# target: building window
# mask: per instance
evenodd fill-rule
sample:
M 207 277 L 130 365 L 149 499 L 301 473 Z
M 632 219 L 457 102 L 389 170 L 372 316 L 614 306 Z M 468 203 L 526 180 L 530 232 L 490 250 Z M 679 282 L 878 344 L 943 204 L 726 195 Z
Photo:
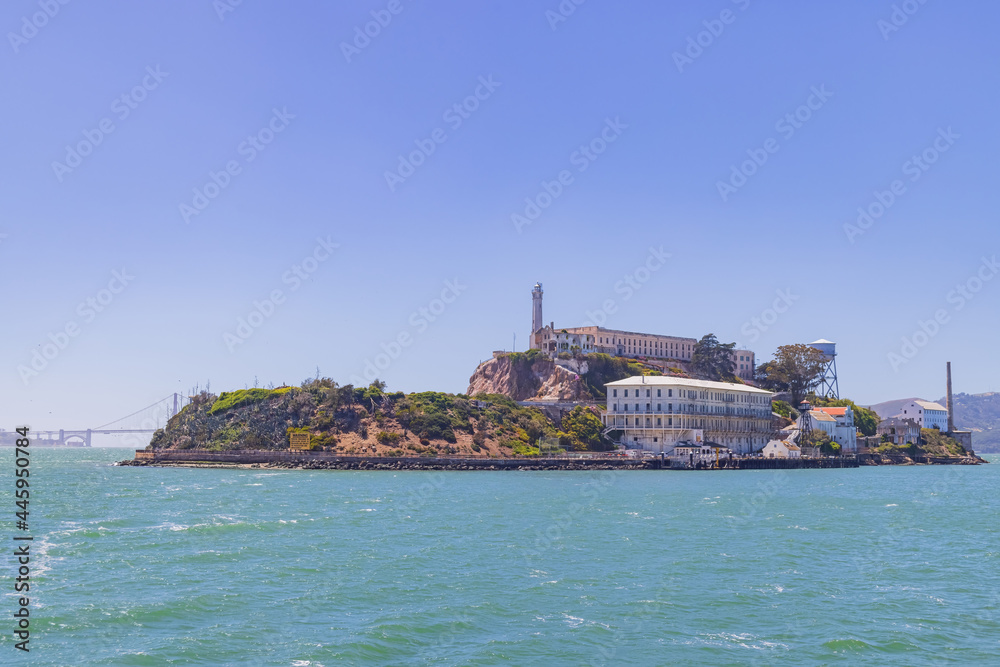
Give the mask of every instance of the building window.
M 646 397 L 650 397 L 651 395 L 651 390 L 647 389 L 646 392 Z
M 628 391 L 626 388 L 624 391 L 624 397 L 628 397 Z
M 657 389 L 657 396 L 658 398 L 661 397 L 661 389 Z
M 613 389 L 613 397 L 617 397 L 617 389 Z
M 640 408 L 638 403 L 636 403 L 635 406 L 635 411 L 638 412 L 640 411 Z

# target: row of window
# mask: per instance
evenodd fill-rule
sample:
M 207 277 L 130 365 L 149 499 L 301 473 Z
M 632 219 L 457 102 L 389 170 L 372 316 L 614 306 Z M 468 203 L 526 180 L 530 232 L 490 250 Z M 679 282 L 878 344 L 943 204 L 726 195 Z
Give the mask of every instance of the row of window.
M 675 427 L 685 429 L 695 428 L 733 432 L 770 432 L 770 422 L 741 421 L 735 422 L 729 420 L 694 418 L 676 418 L 676 425 L 673 417 L 655 417 L 655 427 L 661 428 L 666 427 Z M 626 428 L 630 427 L 643 428 L 643 418 L 637 417 L 623 417 L 624 422 L 618 419 L 610 420 L 607 425 L 613 427 L 622 426 Z M 654 428 L 654 418 L 644 417 L 644 428 Z
M 762 404 L 766 402 L 770 404 L 770 397 L 759 395 L 716 392 L 679 389 L 678 396 L 682 398 L 728 402 L 742 402 Z M 645 397 L 651 397 L 652 388 L 631 390 L 623 389 L 623 397 L 628 398 L 632 390 L 635 397 L 640 397 L 640 392 L 645 391 Z M 618 398 L 618 388 L 612 388 L 612 398 Z M 656 397 L 663 397 L 662 389 L 656 388 Z M 673 389 L 667 389 L 667 397 L 673 397 Z
M 698 406 L 694 404 L 677 404 L 678 413 L 715 414 L 729 416 L 754 416 L 765 418 L 769 416 L 769 410 L 750 408 L 732 408 L 724 406 Z M 619 412 L 618 402 L 611 404 L 611 412 Z M 630 412 L 628 403 L 623 402 L 621 412 Z M 674 413 L 674 403 L 667 403 L 667 412 Z M 656 403 L 656 412 L 663 412 L 663 403 Z M 640 403 L 634 403 L 634 412 L 641 412 Z M 652 412 L 651 403 L 645 403 L 645 412 Z

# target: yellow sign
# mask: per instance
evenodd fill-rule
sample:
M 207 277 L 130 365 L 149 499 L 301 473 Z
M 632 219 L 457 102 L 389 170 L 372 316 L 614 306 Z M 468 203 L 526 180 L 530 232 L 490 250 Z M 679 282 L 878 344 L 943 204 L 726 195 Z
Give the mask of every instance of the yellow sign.
M 290 449 L 295 450 L 308 451 L 310 448 L 310 434 L 298 432 L 290 434 Z

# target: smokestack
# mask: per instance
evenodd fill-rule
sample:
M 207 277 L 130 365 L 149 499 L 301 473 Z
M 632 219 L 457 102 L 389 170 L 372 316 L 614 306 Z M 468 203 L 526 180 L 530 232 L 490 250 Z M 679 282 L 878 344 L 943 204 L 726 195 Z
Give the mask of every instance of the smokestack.
M 947 362 L 947 394 L 948 432 L 952 434 L 955 430 L 954 417 L 954 407 L 952 385 L 951 361 Z

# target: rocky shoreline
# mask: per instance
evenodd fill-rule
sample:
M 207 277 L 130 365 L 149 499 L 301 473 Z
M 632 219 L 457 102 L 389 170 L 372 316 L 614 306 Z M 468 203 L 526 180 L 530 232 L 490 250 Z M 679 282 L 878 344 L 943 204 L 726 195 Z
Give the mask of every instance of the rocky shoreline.
M 617 457 L 607 456 L 576 458 L 499 458 L 341 456 L 324 453 L 308 453 L 272 450 L 255 450 L 204 452 L 178 450 L 140 451 L 134 459 L 119 461 L 116 466 L 155 467 L 282 469 L 326 470 L 441 471 L 504 470 L 537 471 L 576 470 L 666 470 L 672 467 L 670 459 Z M 883 454 L 867 453 L 854 456 L 828 458 L 774 459 L 752 458 L 723 459 L 719 464 L 720 469 L 767 469 L 854 468 L 863 466 L 952 465 L 980 465 L 988 462 L 976 456 L 957 457 L 893 456 Z M 707 465 L 697 469 L 712 469 Z
M 630 459 L 600 461 L 590 459 L 529 462 L 522 460 L 499 459 L 491 461 L 439 461 L 414 457 L 408 460 L 383 461 L 369 460 L 353 461 L 331 460 L 301 460 L 246 463 L 219 461 L 171 461 L 127 460 L 116 462 L 116 466 L 264 469 L 341 470 L 381 470 L 385 471 L 428 470 L 440 471 L 447 470 L 469 470 L 500 471 L 507 470 L 530 471 L 582 470 L 652 470 L 661 467 L 658 459 Z
M 919 465 L 979 465 L 989 463 L 984 459 L 978 456 L 954 457 L 943 457 L 921 456 L 914 457 L 904 456 L 891 456 L 883 454 L 860 454 L 859 459 L 860 466 L 875 466 L 894 465 L 898 466 Z

